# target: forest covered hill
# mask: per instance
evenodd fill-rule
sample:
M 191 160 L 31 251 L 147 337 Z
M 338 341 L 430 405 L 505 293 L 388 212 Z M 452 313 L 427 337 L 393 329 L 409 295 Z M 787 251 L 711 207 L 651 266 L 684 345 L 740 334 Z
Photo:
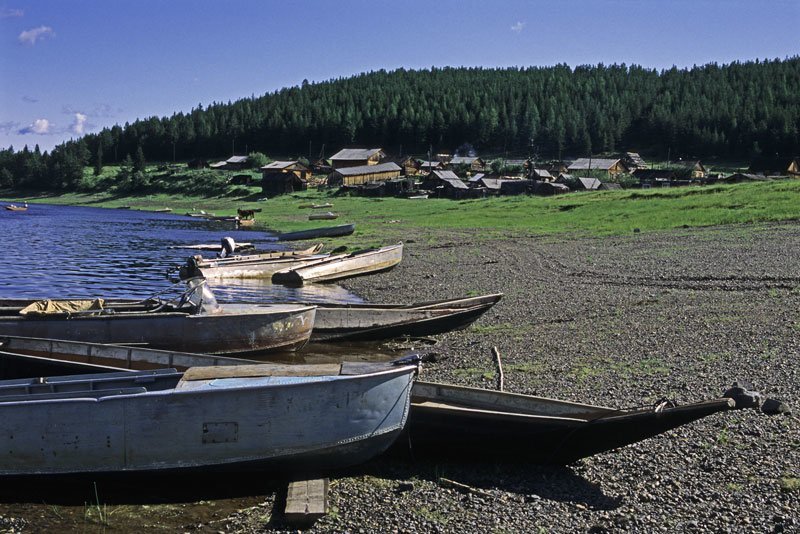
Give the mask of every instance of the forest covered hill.
M 377 71 L 318 83 L 307 83 L 261 96 L 203 106 L 167 117 L 152 117 L 112 127 L 57 146 L 49 155 L 30 149 L 0 151 L 0 186 L 73 188 L 84 166 L 116 163 L 138 154 L 150 162 L 226 157 L 233 152 L 259 151 L 268 154 L 318 157 L 324 145 L 326 156 L 345 146 L 380 146 L 395 154 L 455 150 L 461 146 L 472 146 L 480 153 L 536 154 L 547 159 L 629 150 L 664 159 L 669 152 L 673 158 L 747 158 L 759 155 L 795 156 L 800 147 L 800 57 L 658 71 L 637 66 L 615 65 L 508 68 L 435 68 L 428 70 Z

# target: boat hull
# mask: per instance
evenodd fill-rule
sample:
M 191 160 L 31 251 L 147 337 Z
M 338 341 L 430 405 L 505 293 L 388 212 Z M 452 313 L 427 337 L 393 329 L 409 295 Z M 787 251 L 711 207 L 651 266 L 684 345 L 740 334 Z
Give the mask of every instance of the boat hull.
M 181 278 L 190 278 L 194 276 L 201 276 L 208 279 L 239 278 L 246 279 L 270 278 L 274 273 L 284 269 L 296 268 L 329 256 L 325 255 L 297 256 L 290 256 L 279 258 L 260 260 L 244 260 L 235 262 L 209 261 L 197 266 L 195 270 L 186 272 L 181 271 Z
M 289 241 L 313 239 L 324 237 L 336 237 L 349 235 L 353 233 L 355 228 L 355 224 L 348 224 L 331 227 L 312 229 L 294 232 L 283 233 L 277 236 L 278 241 Z
M 215 354 L 253 354 L 277 351 L 289 351 L 301 348 L 309 340 L 313 326 L 316 309 L 310 306 L 253 306 L 224 304 L 224 313 L 216 313 L 192 315 L 178 312 L 95 315 L 53 318 L 15 316 L 0 317 L 0 335 L 37 337 L 101 343 L 141 345 L 158 349 Z
M 65 397 L 29 401 L 0 397 L 0 415 L 4 422 L 0 443 L 0 476 L 33 475 L 239 469 L 261 468 L 292 473 L 316 473 L 361 463 L 385 450 L 399 434 L 407 419 L 414 366 L 405 366 L 366 375 L 350 376 L 219 378 L 184 383 L 182 379 L 175 388 L 133 392 L 138 388 L 122 387 L 106 392 L 67 393 Z M 142 382 L 149 390 L 157 379 L 128 372 L 130 384 Z
M 286 269 L 275 273 L 272 277 L 273 283 L 296 286 L 311 282 L 328 282 L 356 276 L 390 270 L 402 261 L 403 247 L 402 243 L 400 244 L 360 253 L 334 257 L 293 269 Z
M 735 401 L 725 398 L 676 407 L 625 411 L 520 395 L 420 382 L 415 385 L 406 437 L 399 439 L 397 448 L 408 450 L 418 458 L 458 457 L 471 458 L 482 456 L 489 450 L 493 458 L 501 458 L 505 461 L 564 465 L 595 454 L 611 450 L 646 439 L 707 416 L 735 408 Z M 468 400 L 476 392 L 475 402 Z M 496 399 L 500 404 L 492 406 Z

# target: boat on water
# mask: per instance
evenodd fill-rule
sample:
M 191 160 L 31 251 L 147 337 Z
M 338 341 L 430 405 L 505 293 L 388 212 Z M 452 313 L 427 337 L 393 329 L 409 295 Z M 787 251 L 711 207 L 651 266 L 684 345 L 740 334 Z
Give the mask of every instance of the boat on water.
M 568 464 L 579 459 L 641 441 L 713 414 L 751 406 L 747 399 L 723 397 L 679 406 L 663 401 L 649 407 L 629 409 L 616 409 L 547 398 L 452 385 L 417 381 L 414 385 L 411 413 L 407 427 L 408 439 L 400 439 L 397 445 L 422 458 L 468 458 L 483 457 L 491 450 L 491 459 L 547 464 Z
M 9 211 L 27 211 L 28 207 L 28 205 L 26 201 L 22 206 L 11 204 L 5 205 L 4 208 Z
M 617 409 L 547 398 L 416 380 L 411 391 L 411 407 L 405 437 L 398 440 L 393 448 L 394 453 L 408 454 L 409 450 L 417 459 L 466 459 L 485 458 L 489 450 L 493 461 L 551 464 L 567 464 L 579 459 L 634 443 L 713 414 L 751 407 L 759 408 L 756 394 L 732 387 L 720 398 L 678 406 L 662 401 L 648 407 L 628 409 Z M 211 371 L 237 365 L 249 366 L 259 363 L 251 360 L 200 354 L 188 354 L 140 348 L 54 340 L 5 336 L 0 338 L 0 365 L 4 372 L 13 364 L 30 374 L 31 370 L 48 369 L 76 373 L 116 371 L 134 373 L 134 369 L 150 369 L 169 366 L 179 369 L 209 367 Z
M 0 457 L 0 476 L 17 476 L 104 473 L 138 473 L 194 470 L 240 470 L 265 469 L 294 474 L 316 474 L 361 463 L 384 451 L 397 438 L 407 419 L 411 389 L 417 364 L 370 363 L 348 363 L 329 365 L 303 365 L 285 366 L 269 364 L 191 368 L 184 372 L 169 369 L 0 380 L 0 416 L 3 420 Z
M 399 264 L 402 259 L 403 249 L 403 243 L 375 249 L 371 249 L 345 254 L 332 255 L 328 258 L 310 262 L 299 267 L 286 269 L 274 273 L 271 282 L 286 285 L 302 285 L 309 282 L 326 282 L 388 270 Z
M 353 233 L 355 228 L 355 224 L 347 224 L 330 227 L 320 228 L 284 233 L 278 234 L 277 241 L 289 241 L 315 239 L 326 237 L 337 237 L 349 235 Z
M 308 220 L 330 220 L 337 219 L 339 215 L 332 212 L 324 212 L 320 213 L 313 213 L 308 216 Z
M 311 340 L 324 342 L 382 340 L 403 337 L 424 337 L 465 328 L 475 321 L 498 302 L 502 298 L 503 294 L 489 294 L 491 295 L 406 304 L 374 304 L 330 303 L 318 304 Z
M 191 256 L 179 270 L 179 274 L 182 279 L 192 278 L 199 276 L 210 279 L 235 278 L 266 278 L 271 277 L 273 273 L 286 268 L 298 266 L 311 261 L 327 258 L 330 254 L 319 254 L 324 244 L 319 244 L 300 250 L 276 251 L 244 255 L 238 255 L 221 258 L 204 258 L 199 255 Z
M 118 299 L 0 300 L 0 335 L 30 336 L 104 343 L 141 345 L 163 349 L 216 354 L 243 354 L 300 349 L 310 338 L 316 310 L 314 306 L 286 304 L 277 305 L 261 304 L 219 304 L 204 279 L 188 279 L 186 290 L 170 300 L 156 296 L 139 301 Z

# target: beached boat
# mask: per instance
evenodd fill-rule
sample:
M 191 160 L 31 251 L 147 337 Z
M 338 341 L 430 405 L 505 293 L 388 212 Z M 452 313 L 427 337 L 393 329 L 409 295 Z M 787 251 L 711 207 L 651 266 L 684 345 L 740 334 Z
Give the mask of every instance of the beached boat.
M 332 255 L 328 258 L 309 263 L 300 267 L 278 271 L 272 277 L 272 282 L 287 285 L 302 285 L 308 282 L 321 282 L 332 281 L 355 276 L 383 271 L 393 268 L 402 260 L 403 243 L 380 248 L 354 252 L 349 254 Z
M 159 213 L 167 213 L 172 212 L 172 208 L 166 207 L 164 208 L 158 208 L 153 210 L 154 212 Z
M 13 204 L 9 204 L 5 206 L 4 206 L 6 210 L 13 211 L 27 211 L 28 207 L 27 202 L 22 206 L 20 206 Z
M 423 337 L 442 333 L 467 327 L 492 307 L 503 297 L 501 293 L 482 296 L 407 304 L 342 304 L 326 303 L 317 305 L 312 341 L 379 340 L 403 337 Z
M 301 240 L 316 239 L 324 237 L 336 237 L 349 235 L 353 233 L 355 228 L 355 224 L 347 224 L 337 226 L 305 230 L 278 234 L 277 239 L 280 241 L 288 241 Z
M 321 243 L 303 250 L 274 251 L 247 255 L 239 255 L 222 258 L 204 258 L 199 255 L 192 256 L 187 260 L 186 264 L 180 267 L 179 276 L 184 279 L 199 276 L 211 279 L 232 278 L 270 278 L 273 273 L 286 268 L 299 266 L 310 261 L 316 261 L 327 258 L 330 254 L 319 254 L 323 246 Z
M 411 413 L 407 427 L 408 439 L 398 440 L 398 445 L 410 450 L 417 458 L 471 458 L 551 464 L 563 464 L 640 441 L 710 415 L 740 407 L 733 398 L 720 398 L 676 407 L 666 400 L 647 408 L 615 409 L 546 398 L 436 383 L 416 382 L 414 386 Z
M 410 414 L 406 436 L 397 441 L 393 449 L 395 453 L 411 453 L 418 459 L 465 459 L 486 458 L 487 451 L 491 451 L 491 461 L 563 464 L 640 441 L 715 413 L 750 407 L 759 407 L 751 393 L 732 388 L 721 398 L 679 406 L 662 401 L 648 408 L 617 409 L 533 396 L 444 384 L 417 381 L 413 385 Z M 205 366 L 253 365 L 254 361 L 201 354 L 186 354 L 139 348 L 7 336 L 0 338 L 0 368 L 6 373 L 12 364 L 29 373 L 14 376 L 37 376 L 30 371 L 55 369 L 60 372 L 128 371 L 169 366 L 181 369 Z
M 221 252 L 223 249 L 223 244 L 197 244 L 193 245 L 176 245 L 168 246 L 169 249 L 180 249 L 197 250 L 217 252 Z M 234 252 L 240 252 L 248 250 L 254 250 L 256 246 L 251 243 L 244 243 L 234 242 Z
M 159 472 L 178 470 L 248 470 L 261 468 L 294 474 L 313 474 L 358 464 L 382 452 L 396 439 L 407 419 L 410 393 L 417 365 L 372 363 L 328 365 L 254 365 L 193 368 L 181 373 L 173 369 L 18 379 L 0 381 L 0 417 L 3 421 L 0 457 L 0 475 L 13 476 L 96 473 Z
M 314 213 L 308 216 L 308 220 L 332 220 L 338 218 L 338 214 L 331 212 L 325 212 L 321 213 Z
M 286 305 L 218 304 L 204 279 L 190 279 L 186 291 L 169 301 L 159 298 L 150 298 L 142 301 L 103 299 L 86 300 L 82 299 L 32 301 L 28 300 L 0 300 L 0 335 L 15 335 L 120 344 L 139 344 L 154 348 L 217 354 L 240 354 L 299 349 L 309 340 L 314 321 L 315 307 L 303 305 Z

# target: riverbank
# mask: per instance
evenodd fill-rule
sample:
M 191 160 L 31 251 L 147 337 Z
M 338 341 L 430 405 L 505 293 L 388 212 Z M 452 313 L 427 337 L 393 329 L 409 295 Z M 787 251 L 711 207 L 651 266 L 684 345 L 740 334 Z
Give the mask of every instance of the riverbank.
M 409 301 L 502 291 L 506 297 L 468 330 L 437 336 L 435 346 L 409 344 L 405 347 L 434 352 L 435 362 L 424 365 L 424 379 L 495 388 L 491 346 L 497 346 L 503 358 L 506 390 L 617 407 L 652 405 L 664 396 L 681 404 L 716 397 L 736 379 L 748 379 L 767 396 L 779 398 L 796 410 L 800 404 L 800 277 L 795 270 L 800 258 L 800 223 L 738 225 L 611 236 L 525 236 L 488 238 L 479 232 L 438 230 L 407 240 L 405 260 L 391 272 L 348 280 L 343 285 L 371 302 Z M 598 455 L 564 468 L 504 465 L 488 450 L 478 464 L 414 462 L 380 459 L 331 481 L 332 514 L 317 523 L 309 532 L 374 531 L 598 532 L 622 529 L 642 531 L 791 531 L 800 527 L 797 511 L 800 507 L 800 425 L 796 416 L 767 417 L 751 410 L 716 415 L 621 450 Z M 279 486 L 260 474 L 246 474 L 200 481 L 164 480 L 99 484 L 96 498 L 89 482 L 70 492 L 42 494 L 9 486 L 2 496 L 0 524 L 13 529 L 16 521 L 29 531 L 49 528 L 187 530 L 202 532 L 280 530 L 284 528 L 273 512 Z M 445 486 L 442 477 L 476 488 L 465 493 Z

